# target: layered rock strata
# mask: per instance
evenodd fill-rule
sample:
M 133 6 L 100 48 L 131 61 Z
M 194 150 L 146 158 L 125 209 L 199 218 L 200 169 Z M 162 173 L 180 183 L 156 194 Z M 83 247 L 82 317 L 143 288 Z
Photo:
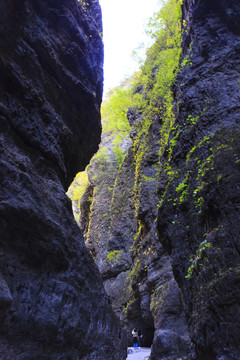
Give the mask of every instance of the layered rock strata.
M 1 271 L 0 282 L 0 309 L 1 319 L 0 342 L 0 359 L 75 360 L 86 359 L 126 359 L 124 337 L 104 291 L 100 274 L 85 246 L 82 235 L 73 217 L 70 201 L 65 192 L 77 171 L 84 169 L 98 146 L 101 130 L 99 109 L 102 95 L 102 64 L 103 52 L 101 36 L 101 12 L 98 1 L 78 2 L 74 0 L 20 1 L 2 0 L 0 6 L 1 17 L 0 28 L 0 68 L 1 84 L 0 115 L 1 145 L 0 242 Z

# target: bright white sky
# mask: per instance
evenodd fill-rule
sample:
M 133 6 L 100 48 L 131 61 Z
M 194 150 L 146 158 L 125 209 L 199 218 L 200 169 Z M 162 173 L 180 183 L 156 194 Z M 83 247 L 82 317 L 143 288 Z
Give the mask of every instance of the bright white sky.
M 159 9 L 159 0 L 99 0 L 102 8 L 103 24 L 103 36 L 105 57 L 104 66 L 104 93 L 106 94 L 107 90 L 119 85 L 125 78 L 132 74 L 137 70 L 138 66 L 137 62 L 132 59 L 132 51 L 138 47 L 143 41 L 147 42 L 147 37 L 144 30 L 148 18 L 153 15 L 153 13 Z

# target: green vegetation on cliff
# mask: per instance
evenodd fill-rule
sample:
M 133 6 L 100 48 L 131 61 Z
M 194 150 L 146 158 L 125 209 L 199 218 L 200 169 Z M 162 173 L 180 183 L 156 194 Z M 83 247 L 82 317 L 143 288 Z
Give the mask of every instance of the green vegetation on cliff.
M 73 182 L 69 188 L 67 194 L 72 201 L 73 205 L 73 210 L 75 219 L 78 223 L 80 215 L 80 202 L 83 195 L 86 190 L 87 186 L 89 182 L 87 173 L 85 170 L 84 172 L 80 172 L 76 175 L 74 180 Z
M 94 191 L 94 197 L 100 190 L 101 196 L 111 199 L 110 204 L 104 204 L 103 217 L 97 221 L 101 226 L 101 232 L 104 228 L 103 221 L 108 224 L 107 229 L 109 233 L 114 216 L 121 217 L 124 210 L 124 191 L 120 194 L 118 190 L 118 180 L 117 173 L 121 171 L 121 166 L 124 160 L 128 148 L 125 144 L 126 139 L 129 139 L 130 129 L 132 133 L 135 173 L 135 184 L 133 188 L 135 205 L 135 218 L 138 225 L 135 234 L 131 234 L 132 238 L 131 255 L 134 262 L 128 280 L 130 290 L 132 281 L 138 277 L 142 267 L 147 268 L 149 262 L 154 255 L 154 250 L 151 244 L 148 248 L 150 252 L 143 248 L 144 228 L 144 219 L 139 219 L 142 192 L 145 187 L 151 189 L 149 195 L 152 199 L 154 211 L 151 227 L 153 236 L 156 236 L 156 221 L 158 205 L 157 191 L 159 174 L 161 170 L 161 157 L 167 147 L 169 136 L 175 121 L 173 109 L 173 93 L 172 89 L 180 64 L 182 27 L 181 29 L 181 5 L 182 1 L 166 0 L 160 10 L 149 21 L 147 31 L 149 35 L 154 41 L 153 45 L 146 51 L 146 59 L 139 72 L 109 93 L 102 105 L 102 142 L 98 151 L 93 158 L 88 170 L 90 181 L 94 181 L 95 187 L 101 185 L 101 189 Z M 95 205 L 90 207 L 89 224 L 88 232 L 92 232 L 92 236 L 99 245 L 98 239 L 101 237 L 99 231 L 94 233 L 92 221 L 94 214 L 99 217 L 102 212 L 97 213 Z M 108 249 L 106 261 L 118 260 L 119 249 Z M 152 155 L 152 146 L 155 142 L 155 156 L 146 174 L 144 171 L 144 165 Z M 73 193 L 73 200 L 83 195 L 78 183 Z M 130 125 L 126 115 L 129 108 L 133 110 L 134 118 Z M 157 130 L 157 136 L 153 135 L 151 129 L 154 125 Z M 110 185 L 105 177 L 114 178 L 114 182 Z M 103 236 L 107 242 L 108 235 Z M 83 185 L 86 189 L 86 181 Z
M 154 114 L 158 114 L 163 119 L 163 124 L 170 120 L 170 124 L 172 123 L 173 115 L 173 103 L 172 86 L 176 77 L 179 67 L 179 63 L 181 51 L 181 37 L 182 33 L 181 24 L 181 1 L 169 0 L 164 2 L 163 8 L 149 20 L 148 29 L 148 33 L 155 41 L 153 45 L 147 50 L 147 59 L 142 67 L 139 75 L 139 79 L 136 85 L 142 87 L 141 95 L 144 100 L 144 111 L 148 116 L 149 119 Z
M 181 5 L 182 1 L 168 0 L 164 4 L 160 11 L 153 16 L 149 21 L 148 28 L 148 33 L 155 41 L 151 47 L 147 50 L 147 57 L 138 74 L 133 89 L 133 97 L 135 101 L 135 112 L 139 114 L 139 120 L 132 126 L 137 130 L 137 134 L 133 140 L 134 144 L 135 162 L 135 183 L 134 187 L 135 199 L 135 215 L 138 219 L 138 230 L 132 248 L 134 263 L 133 267 L 134 271 L 134 277 L 129 278 L 130 286 L 134 278 L 141 277 L 142 269 L 147 267 L 155 253 L 154 248 L 147 256 L 143 255 L 145 251 L 143 241 L 149 231 L 149 227 L 151 227 L 151 238 L 157 237 L 156 226 L 156 221 L 158 205 L 158 196 L 159 176 L 162 169 L 161 158 L 163 154 L 168 146 L 170 133 L 174 127 L 175 119 L 173 108 L 174 101 L 173 94 L 173 87 L 176 76 L 180 68 L 181 42 L 182 37 L 181 16 Z M 151 225 L 145 230 L 145 221 L 142 214 L 142 197 L 147 188 L 149 191 L 148 195 L 152 200 L 154 209 L 152 216 Z
M 98 166 L 98 173 L 92 174 L 92 179 L 95 179 L 104 173 L 107 169 L 112 168 L 112 169 L 120 167 L 126 154 L 126 149 L 124 149 L 124 140 L 129 138 L 130 126 L 127 117 L 127 110 L 132 104 L 132 99 L 130 93 L 131 92 L 130 88 L 131 80 L 124 82 L 121 86 L 114 88 L 107 96 L 102 105 L 102 142 L 98 151 L 91 160 Z M 87 167 L 86 171 L 78 173 L 75 178 L 68 191 L 68 195 L 73 202 L 74 214 L 76 221 L 79 221 L 80 213 L 80 202 L 89 182 L 87 171 L 89 167 Z M 114 155 L 114 160 L 112 157 L 112 152 Z M 105 144 L 105 139 L 107 139 Z
M 126 150 L 124 148 L 123 141 L 129 137 L 130 127 L 127 117 L 127 111 L 132 104 L 133 104 L 131 94 L 131 87 L 132 79 L 131 79 L 121 84 L 121 86 L 114 88 L 107 96 L 105 100 L 102 105 L 102 127 L 103 135 L 107 135 L 111 141 L 112 147 L 115 157 L 116 164 L 117 163 L 119 167 L 122 163 L 126 154 Z
M 107 96 L 106 100 L 102 103 L 102 117 L 103 131 L 111 133 L 116 136 L 117 135 L 124 136 L 128 136 L 130 130 L 130 126 L 127 117 L 127 111 L 131 104 L 131 96 L 129 88 L 126 82 L 119 87 L 114 88 Z
M 145 62 L 129 82 L 111 92 L 102 107 L 103 121 L 103 141 L 97 154 L 92 161 L 90 178 L 93 200 L 89 210 L 89 224 L 87 236 L 87 243 L 102 274 L 106 288 L 117 314 L 130 329 L 132 324 L 144 324 L 149 329 L 158 330 L 167 323 L 166 327 L 175 333 L 179 325 L 181 315 L 185 319 L 180 293 L 184 298 L 190 330 L 196 343 L 203 340 L 217 350 L 218 336 L 211 339 L 219 325 L 215 315 L 221 316 L 222 311 L 226 312 L 225 320 L 229 318 L 229 295 L 232 291 L 233 312 L 237 302 L 235 297 L 236 291 L 235 280 L 239 275 L 239 255 L 237 237 L 239 230 L 238 212 L 239 208 L 239 137 L 237 123 L 238 101 L 228 92 L 232 85 L 232 74 L 225 72 L 229 54 L 227 47 L 225 62 L 219 60 L 212 48 L 212 41 L 218 41 L 214 34 L 209 46 L 205 48 L 209 30 L 198 33 L 197 44 L 193 27 L 195 15 L 184 6 L 184 15 L 192 21 L 181 21 L 181 10 L 182 0 L 165 0 L 163 8 L 149 20 L 148 33 L 155 41 L 147 51 Z M 179 298 L 176 324 L 172 318 L 173 313 L 168 311 L 177 297 Z M 188 32 L 184 34 L 184 59 L 181 51 L 182 31 Z M 227 101 L 223 108 L 222 91 Z M 228 296 L 222 300 L 224 287 Z M 234 105 L 227 115 L 227 106 Z M 218 88 L 213 84 L 222 84 Z M 125 147 L 127 137 L 129 142 Z M 132 142 L 131 148 L 129 134 Z
M 124 147 L 124 139 L 129 138 L 130 126 L 127 117 L 127 112 L 129 108 L 134 108 L 138 112 L 143 114 L 141 121 L 133 126 L 137 129 L 137 136 L 134 140 L 136 157 L 136 192 L 142 181 L 139 170 L 144 159 L 144 155 L 147 151 L 148 137 L 148 130 L 152 123 L 152 118 L 157 115 L 162 123 L 159 150 L 159 156 L 161 156 L 168 141 L 169 133 L 174 122 L 172 86 L 178 70 L 181 51 L 181 1 L 168 0 L 163 2 L 161 10 L 154 15 L 149 21 L 147 31 L 150 37 L 155 40 L 154 44 L 148 49 L 146 55 L 147 57 L 139 72 L 126 81 L 120 86 L 113 89 L 108 95 L 102 105 L 102 136 L 108 136 L 111 142 L 111 146 L 114 154 L 117 165 L 120 168 L 126 154 Z M 102 171 L 111 166 L 112 160 L 106 146 L 101 146 L 94 158 Z M 75 188 L 74 200 L 76 200 L 76 194 L 79 193 L 79 198 L 83 193 Z M 152 176 L 153 180 L 156 176 L 156 166 Z M 142 174 L 144 180 L 146 180 L 146 175 Z
M 133 285 L 141 282 L 142 278 L 147 276 L 149 266 L 157 253 L 154 242 L 157 237 L 156 222 L 159 201 L 158 197 L 159 177 L 161 169 L 161 158 L 168 145 L 170 132 L 173 128 L 175 120 L 173 108 L 173 85 L 180 67 L 181 43 L 182 30 L 181 25 L 181 1 L 169 0 L 164 2 L 162 9 L 150 19 L 147 31 L 154 41 L 153 45 L 147 50 L 145 63 L 141 67 L 139 72 L 121 86 L 114 89 L 108 95 L 102 106 L 102 142 L 99 150 L 92 160 L 88 170 L 90 180 L 94 185 L 94 197 L 90 210 L 87 243 L 102 271 L 107 271 L 112 274 L 111 269 L 120 268 L 126 270 L 123 266 L 123 251 L 129 250 L 126 256 L 129 264 L 132 260 L 124 286 L 128 293 L 128 301 L 122 303 L 122 311 L 126 317 L 134 299 L 138 298 L 138 287 Z M 129 179 L 125 182 L 121 180 L 121 185 L 118 181 L 126 153 L 125 140 L 129 139 L 130 131 L 133 144 L 131 150 L 134 155 L 132 188 L 126 192 L 125 188 L 130 183 Z M 118 241 L 119 234 L 111 232 L 116 220 L 126 216 L 126 193 L 129 198 L 134 199 L 132 210 L 134 226 L 129 230 L 124 222 L 124 230 L 121 229 L 121 245 Z M 157 313 L 157 304 L 160 292 L 158 283 L 151 293 L 151 311 L 154 319 Z M 151 214 L 148 221 L 148 230 L 145 223 L 143 207 L 144 207 L 144 193 L 151 203 Z M 97 203 L 97 196 L 101 197 L 101 210 Z M 125 246 L 122 239 L 128 239 L 130 244 Z M 129 122 L 126 114 L 130 108 Z M 108 179 L 114 179 L 110 185 Z

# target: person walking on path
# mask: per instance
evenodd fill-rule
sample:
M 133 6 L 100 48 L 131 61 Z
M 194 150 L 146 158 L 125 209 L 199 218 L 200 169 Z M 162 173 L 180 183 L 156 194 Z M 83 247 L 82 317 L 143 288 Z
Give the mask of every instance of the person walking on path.
M 133 340 L 133 344 L 135 351 L 138 347 L 138 332 L 137 328 L 134 328 L 132 331 Z

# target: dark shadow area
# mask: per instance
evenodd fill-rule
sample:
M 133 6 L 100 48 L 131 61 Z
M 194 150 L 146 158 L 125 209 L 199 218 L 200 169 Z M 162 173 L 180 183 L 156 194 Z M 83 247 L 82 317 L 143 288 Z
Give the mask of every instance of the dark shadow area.
M 156 330 L 152 327 L 150 328 L 143 328 L 142 333 L 143 334 L 142 341 L 140 339 L 141 345 L 141 346 L 146 347 L 151 347 L 153 341 L 154 335 L 154 331 Z

